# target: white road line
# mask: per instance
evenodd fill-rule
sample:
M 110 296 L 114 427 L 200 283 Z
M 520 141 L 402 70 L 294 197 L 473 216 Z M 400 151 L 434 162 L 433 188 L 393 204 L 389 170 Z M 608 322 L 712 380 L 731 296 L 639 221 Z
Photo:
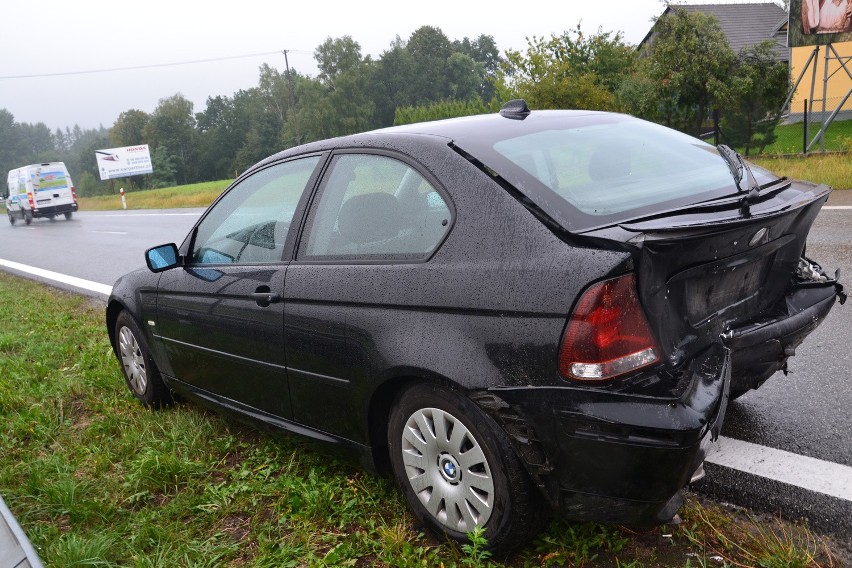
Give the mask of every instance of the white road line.
M 852 210 L 852 206 L 824 206 L 820 209 L 823 210 Z
M 86 290 L 109 296 L 112 290 L 112 286 L 107 285 L 34 267 L 3 259 L 0 259 L 0 266 L 4 266 L 11 269 L 29 274 L 53 281 L 69 285 Z
M 123 235 L 127 235 L 128 233 L 127 232 L 119 231 L 108 231 L 90 230 L 89 233 L 104 234 Z
M 852 467 L 796 454 L 731 438 L 720 436 L 718 444 L 714 444 L 705 461 L 723 466 L 848 501 L 852 501 Z

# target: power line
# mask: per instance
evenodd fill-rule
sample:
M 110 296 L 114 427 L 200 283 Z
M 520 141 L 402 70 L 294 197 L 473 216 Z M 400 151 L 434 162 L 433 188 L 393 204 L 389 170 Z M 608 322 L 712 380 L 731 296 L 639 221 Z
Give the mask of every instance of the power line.
M 103 73 L 133 70 L 147 69 L 215 62 L 238 59 L 280 54 L 284 52 L 307 53 L 311 53 L 303 50 L 279 50 L 275 51 L 223 57 L 178 62 L 155 64 L 87 70 L 39 74 L 4 76 L 0 76 L 0 80 L 53 77 L 75 75 Z

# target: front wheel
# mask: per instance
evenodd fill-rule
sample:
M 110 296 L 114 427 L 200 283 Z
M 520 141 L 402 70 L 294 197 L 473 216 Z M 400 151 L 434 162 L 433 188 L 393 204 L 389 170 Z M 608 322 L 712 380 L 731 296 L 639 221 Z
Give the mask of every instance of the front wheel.
M 484 527 L 489 549 L 499 555 L 507 554 L 534 536 L 546 516 L 541 514 L 541 499 L 513 450 L 506 434 L 496 422 L 467 397 L 435 385 L 422 383 L 400 393 L 391 412 L 388 437 L 389 450 L 395 478 L 410 508 L 419 521 L 435 532 L 460 542 L 467 542 L 467 533 L 478 527 Z
M 15 224 L 15 218 L 11 211 L 7 212 L 9 221 L 12 226 L 16 225 Z
M 169 390 L 163 381 L 159 372 L 152 358 L 150 349 L 137 323 L 127 311 L 122 311 L 116 320 L 115 331 L 116 350 L 126 383 L 132 394 L 147 407 L 159 408 L 171 404 L 173 399 Z

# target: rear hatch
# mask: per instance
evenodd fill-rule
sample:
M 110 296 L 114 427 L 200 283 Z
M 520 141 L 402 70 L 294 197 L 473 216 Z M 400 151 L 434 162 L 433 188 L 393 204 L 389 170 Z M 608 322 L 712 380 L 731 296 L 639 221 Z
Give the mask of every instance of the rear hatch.
M 623 115 L 564 111 L 539 111 L 484 123 L 474 131 L 452 133 L 454 147 L 512 192 L 542 219 L 598 247 L 628 250 L 634 258 L 639 297 L 666 358 L 676 365 L 720 339 L 720 334 L 783 311 L 812 224 L 830 192 L 830 187 L 786 180 L 754 166 L 750 169 L 732 152 L 722 151 L 699 140 L 664 127 Z
M 785 299 L 795 285 L 797 268 L 804 251 L 808 233 L 830 191 L 829 187 L 780 180 L 761 189 L 764 196 L 744 209 L 741 199 L 722 198 L 652 218 L 625 222 L 613 227 L 585 232 L 590 236 L 628 243 L 638 248 L 635 257 L 639 295 L 665 356 L 675 366 L 717 340 L 723 333 L 740 328 L 761 318 L 785 317 Z
M 72 193 L 72 181 L 63 163 L 45 163 L 37 167 L 33 178 L 33 187 L 35 204 L 37 208 L 51 207 L 70 204 L 74 201 Z

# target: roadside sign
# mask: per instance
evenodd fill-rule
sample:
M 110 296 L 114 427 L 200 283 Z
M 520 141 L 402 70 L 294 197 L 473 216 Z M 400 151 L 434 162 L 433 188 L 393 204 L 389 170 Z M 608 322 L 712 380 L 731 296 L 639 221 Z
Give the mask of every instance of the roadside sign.
M 100 150 L 95 151 L 101 181 L 111 179 L 153 173 L 153 168 L 147 143 L 142 145 Z

